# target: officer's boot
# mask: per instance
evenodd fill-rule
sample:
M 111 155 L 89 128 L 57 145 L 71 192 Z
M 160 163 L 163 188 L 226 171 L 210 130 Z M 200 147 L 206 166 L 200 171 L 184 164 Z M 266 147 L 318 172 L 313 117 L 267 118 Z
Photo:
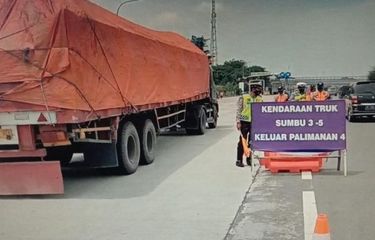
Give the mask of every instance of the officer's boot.
M 242 161 L 243 160 L 237 160 L 236 162 L 236 166 L 240 167 L 244 167 L 244 165 Z

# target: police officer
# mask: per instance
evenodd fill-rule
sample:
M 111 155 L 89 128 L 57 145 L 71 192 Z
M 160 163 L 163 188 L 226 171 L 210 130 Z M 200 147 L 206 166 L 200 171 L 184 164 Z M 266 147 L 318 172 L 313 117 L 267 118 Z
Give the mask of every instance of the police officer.
M 292 97 L 292 100 L 295 101 L 304 101 L 308 100 L 306 98 L 306 94 L 305 90 L 306 88 L 306 84 L 304 83 L 298 83 L 297 86 L 297 92 L 294 93 Z
M 242 141 L 242 137 L 247 140 L 247 144 L 249 147 L 251 132 L 250 134 L 251 128 L 251 107 L 252 103 L 257 102 L 263 102 L 263 99 L 261 95 L 262 89 L 261 85 L 257 84 L 253 84 L 249 86 L 250 94 L 246 94 L 240 97 L 238 101 L 237 108 L 236 123 L 237 121 L 237 128 L 241 133 L 238 144 L 237 149 L 237 155 L 236 166 L 240 167 L 244 167 L 243 160 L 244 150 Z M 248 165 L 251 165 L 251 158 L 247 156 L 246 160 Z
M 324 89 L 324 83 L 320 82 L 317 85 L 317 90 L 313 95 L 313 100 L 316 101 L 324 101 L 330 98 L 330 94 L 326 91 Z
M 278 94 L 275 98 L 275 102 L 284 102 L 288 101 L 289 98 L 288 93 L 287 95 L 284 91 L 284 87 L 283 86 L 279 86 L 278 89 Z

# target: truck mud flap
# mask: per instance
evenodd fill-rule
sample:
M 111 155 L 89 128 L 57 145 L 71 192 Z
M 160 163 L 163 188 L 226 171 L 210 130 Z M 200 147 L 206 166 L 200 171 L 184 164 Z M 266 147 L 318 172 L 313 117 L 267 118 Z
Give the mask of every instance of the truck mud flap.
M 63 180 L 59 161 L 40 161 L 36 162 L 14 162 L 0 163 L 0 195 L 24 195 L 57 194 L 64 194 L 64 189 Z
M 116 145 L 115 143 L 110 144 L 106 143 L 83 143 L 81 146 L 84 151 L 83 150 L 84 156 L 84 160 L 85 158 L 84 165 L 85 167 L 94 168 L 106 168 L 117 167 L 118 165 L 118 158 L 117 154 Z

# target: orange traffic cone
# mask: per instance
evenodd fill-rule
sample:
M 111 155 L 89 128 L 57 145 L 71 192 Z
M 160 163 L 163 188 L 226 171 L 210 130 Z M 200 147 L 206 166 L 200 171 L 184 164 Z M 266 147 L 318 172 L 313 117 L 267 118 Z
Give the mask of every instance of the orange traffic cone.
M 330 240 L 330 231 L 328 222 L 328 218 L 326 214 L 319 214 L 317 218 L 314 233 L 312 239 L 313 240 Z

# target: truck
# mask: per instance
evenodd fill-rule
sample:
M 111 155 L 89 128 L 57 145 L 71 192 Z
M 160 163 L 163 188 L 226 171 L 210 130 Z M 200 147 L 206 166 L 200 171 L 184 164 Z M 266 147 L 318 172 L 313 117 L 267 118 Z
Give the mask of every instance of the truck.
M 175 33 L 155 31 L 122 18 L 89 1 L 83 0 L 5 0 L 0 3 L 0 195 L 63 193 L 60 167 L 69 165 L 74 153 L 83 153 L 85 166 L 91 168 L 107 168 L 115 174 L 133 174 L 140 164 L 150 164 L 154 161 L 157 135 L 164 130 L 179 127 L 186 129 L 186 134 L 205 134 L 206 128 L 216 128 L 219 108 L 214 87 L 212 72 L 207 55 L 187 39 Z

